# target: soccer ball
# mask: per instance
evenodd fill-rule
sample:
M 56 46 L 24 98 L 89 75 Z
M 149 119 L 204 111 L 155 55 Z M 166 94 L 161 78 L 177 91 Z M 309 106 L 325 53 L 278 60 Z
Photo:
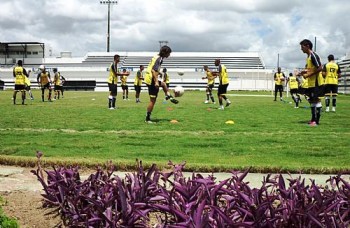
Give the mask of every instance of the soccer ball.
M 183 76 L 184 74 L 184 72 L 183 71 L 179 71 L 177 72 L 179 76 Z
M 45 68 L 45 66 L 44 65 L 40 65 L 39 68 L 39 70 L 43 71 Z
M 183 87 L 181 86 L 176 86 L 174 89 L 175 98 L 176 97 L 181 97 L 184 93 L 185 92 Z

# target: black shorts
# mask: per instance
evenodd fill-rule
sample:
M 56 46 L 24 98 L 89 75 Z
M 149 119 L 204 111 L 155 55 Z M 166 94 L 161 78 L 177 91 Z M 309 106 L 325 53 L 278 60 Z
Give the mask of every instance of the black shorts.
M 62 89 L 63 87 L 59 85 L 55 85 L 54 88 L 55 91 L 62 91 Z
M 283 85 L 275 85 L 275 91 L 278 91 L 283 92 Z
M 290 93 L 293 94 L 297 94 L 298 93 L 298 89 L 290 89 Z
M 338 91 L 338 85 L 336 84 L 326 84 L 325 87 L 325 95 L 330 95 L 332 92 L 332 95 L 337 95 Z
M 319 98 L 324 96 L 324 86 L 318 86 L 316 87 L 308 88 L 306 94 L 310 99 L 311 102 L 314 102 L 319 100 Z
M 208 84 L 207 87 L 208 89 L 212 90 L 214 88 L 214 84 Z
M 219 84 L 218 91 L 218 95 L 223 95 L 227 93 L 227 89 L 229 84 L 227 84 L 223 85 Z
M 147 84 L 149 96 L 152 98 L 157 98 L 159 90 L 159 86 L 157 88 L 155 85 L 153 80 L 151 85 L 149 85 Z M 160 86 L 161 84 L 161 83 L 159 80 L 159 84 Z
M 136 93 L 140 93 L 141 91 L 141 86 L 135 85 L 134 84 L 134 89 Z
M 51 87 L 50 83 L 48 83 L 44 85 L 41 85 L 41 89 L 47 89 L 51 90 Z
M 117 96 L 117 84 L 108 83 L 109 90 L 112 96 Z
M 301 86 L 298 90 L 298 93 L 302 95 L 306 94 L 307 92 L 307 88 L 302 88 Z
M 128 85 L 121 85 L 122 90 L 128 90 Z
M 24 85 L 15 84 L 14 90 L 18 91 L 25 90 L 26 86 Z

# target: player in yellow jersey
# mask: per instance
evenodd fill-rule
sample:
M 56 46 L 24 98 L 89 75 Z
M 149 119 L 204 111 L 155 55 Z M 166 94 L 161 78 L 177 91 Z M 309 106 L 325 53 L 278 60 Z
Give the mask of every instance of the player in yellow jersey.
M 48 101 L 50 102 L 52 101 L 51 97 L 52 91 L 51 82 L 50 73 L 47 71 L 46 70 L 45 66 L 41 65 L 43 66 L 40 66 L 40 71 L 38 75 L 37 76 L 37 80 L 38 84 L 41 89 L 42 93 L 42 102 L 44 102 L 44 97 L 45 89 L 47 89 L 49 90 Z
M 276 73 L 274 75 L 275 86 L 274 97 L 274 101 L 276 101 L 277 96 L 277 92 L 279 92 L 280 97 L 280 101 L 284 100 L 283 99 L 282 97 L 283 91 L 283 83 L 285 79 L 285 76 L 283 72 L 281 72 L 281 67 L 278 67 L 278 69 Z
M 27 91 L 29 95 L 31 100 L 35 100 L 34 99 L 31 89 L 31 83 L 29 78 L 31 71 L 32 70 L 28 70 L 28 77 L 27 75 L 25 79 L 26 91 Z
M 128 75 L 126 75 L 126 72 L 127 72 L 126 69 L 122 69 L 124 70 L 122 71 L 124 75 L 120 77 L 121 81 L 121 85 L 123 93 L 123 100 L 129 100 L 128 97 L 129 90 L 128 88 L 127 81 Z
M 57 71 L 57 68 L 55 68 L 53 69 L 54 75 L 54 80 L 53 80 L 55 96 L 54 97 L 55 101 L 56 99 L 60 99 L 60 94 L 62 94 L 62 99 L 63 97 L 63 92 L 64 92 L 63 88 L 63 84 L 64 84 L 66 79 Z
M 162 72 L 163 72 L 162 78 L 164 83 L 166 84 L 167 88 L 169 88 L 170 84 L 170 79 L 169 75 L 167 71 L 167 68 L 163 68 Z
M 158 55 L 154 56 L 151 60 L 148 66 L 145 74 L 145 78 L 144 82 L 147 84 L 150 100 L 150 101 L 147 107 L 147 110 L 145 122 L 148 123 L 152 123 L 150 117 L 157 99 L 159 90 L 159 87 L 162 87 L 167 99 L 168 101 L 168 99 L 173 103 L 177 104 L 179 102 L 171 96 L 169 91 L 165 83 L 159 80 L 159 75 L 161 74 L 160 69 L 164 59 L 169 57 L 172 51 L 170 47 L 165 45 L 161 47 L 159 52 Z
M 135 93 L 136 103 L 140 103 L 141 102 L 139 97 L 140 97 L 141 88 L 142 84 L 143 79 L 144 81 L 143 74 L 144 66 L 142 65 L 140 65 L 140 67 L 135 77 L 134 84 Z
M 288 79 L 287 77 L 287 82 L 289 86 L 290 92 L 290 93 L 295 104 L 295 108 L 299 108 L 300 95 L 298 93 L 298 88 L 299 84 L 297 79 L 296 76 L 293 75 L 293 73 L 290 73 Z
M 25 82 L 27 76 L 28 78 L 28 75 L 26 71 L 23 67 L 23 63 L 22 60 L 18 60 L 17 64 L 18 65 L 13 68 L 13 76 L 15 79 L 15 83 L 13 97 L 13 104 L 16 104 L 16 96 L 19 91 L 21 92 L 22 96 L 22 105 L 24 105 L 25 100 L 26 96 L 26 92 L 25 87 L 26 87 Z
M 332 97 L 332 111 L 335 112 L 336 110 L 336 102 L 338 90 L 338 80 L 341 76 L 341 71 L 339 66 L 334 60 L 334 55 L 329 55 L 328 58 L 328 63 L 324 65 L 322 72 L 322 73 L 325 78 L 325 96 L 326 112 L 329 112 L 330 101 L 330 97 Z
M 323 96 L 322 92 L 324 91 L 320 90 L 323 80 L 319 77 L 322 70 L 322 65 L 319 57 L 312 49 L 313 45 L 310 40 L 305 39 L 300 42 L 302 52 L 307 54 L 306 65 L 306 69 L 300 72 L 300 76 L 301 75 L 308 80 L 308 84 L 307 95 L 308 95 L 311 108 L 311 119 L 309 123 L 310 126 L 317 126 L 319 123 L 321 115 L 322 105 L 321 101 L 319 97 Z
M 218 97 L 218 98 L 220 106 L 218 109 L 220 110 L 224 110 L 223 102 L 223 98 L 226 102 L 226 107 L 228 107 L 231 103 L 231 101 L 226 97 L 227 89 L 229 85 L 229 80 L 227 72 L 226 66 L 222 64 L 221 63 L 220 59 L 216 59 L 214 62 L 215 66 L 218 67 L 218 71 L 216 72 L 212 72 L 213 75 L 219 77 Z
M 215 102 L 214 98 L 212 94 L 212 89 L 214 88 L 215 80 L 216 76 L 214 76 L 207 65 L 204 65 L 203 68 L 206 73 L 206 77 L 202 77 L 203 81 L 205 79 L 207 79 L 206 94 L 206 99 L 204 103 L 208 104 L 209 102 L 209 97 L 214 105 L 215 103 Z
M 117 89 L 118 77 L 127 76 L 129 75 L 129 72 L 121 73 L 119 69 L 118 64 L 120 61 L 120 56 L 118 55 L 114 55 L 114 59 L 113 63 L 111 63 L 109 70 L 108 84 L 109 90 L 109 95 L 108 99 L 109 103 L 108 103 L 110 111 L 111 110 L 116 109 L 116 103 Z

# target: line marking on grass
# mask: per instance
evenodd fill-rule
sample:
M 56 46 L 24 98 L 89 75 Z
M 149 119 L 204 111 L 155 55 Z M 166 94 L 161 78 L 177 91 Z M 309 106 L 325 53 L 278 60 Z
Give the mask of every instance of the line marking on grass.
M 145 134 L 154 133 L 158 134 L 175 135 L 175 136 L 188 134 L 191 135 L 223 135 L 226 133 L 223 131 L 173 131 L 175 130 L 167 131 L 163 131 L 165 130 L 160 131 L 138 130 L 119 130 L 121 131 L 113 130 L 108 130 L 104 131 L 96 130 L 81 130 L 83 131 L 72 129 L 56 129 L 36 128 L 0 128 L 0 131 L 12 131 L 33 132 L 43 132 L 41 133 L 50 132 L 60 132 L 70 134 L 111 134 L 126 135 Z
M 226 94 L 226 96 L 232 96 L 247 97 L 274 97 L 271 95 L 257 95 L 243 94 Z

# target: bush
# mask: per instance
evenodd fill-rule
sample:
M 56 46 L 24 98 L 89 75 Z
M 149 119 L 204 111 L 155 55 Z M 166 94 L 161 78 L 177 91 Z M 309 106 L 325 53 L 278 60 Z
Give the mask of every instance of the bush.
M 142 162 L 138 162 L 137 172 L 126 174 L 125 179 L 112 175 L 116 168 L 110 164 L 106 171 L 99 169 L 86 180 L 81 180 L 77 167 L 54 167 L 52 171 L 45 171 L 47 175 L 47 181 L 42 177 L 40 169 L 31 172 L 38 177 L 45 191 L 44 198 L 47 204 L 54 206 L 61 217 L 64 225 L 71 227 L 148 227 L 155 224 L 159 227 L 318 227 L 348 227 L 350 220 L 350 185 L 340 175 L 332 177 L 328 180 L 330 187 L 320 187 L 313 180 L 310 186 L 305 184 L 305 180 L 300 177 L 296 179 L 287 179 L 288 185 L 282 175 L 275 176 L 267 175 L 263 180 L 260 188 L 251 188 L 244 179 L 250 170 L 246 170 L 244 173 L 232 172 L 232 177 L 217 183 L 215 177 L 211 175 L 205 177 L 200 174 L 193 173 L 191 177 L 187 178 L 183 175 L 184 164 L 177 164 L 169 163 L 171 170 L 166 172 L 160 172 L 154 164 L 148 171 L 143 170 Z M 150 222 L 150 217 L 155 217 L 154 221 Z

